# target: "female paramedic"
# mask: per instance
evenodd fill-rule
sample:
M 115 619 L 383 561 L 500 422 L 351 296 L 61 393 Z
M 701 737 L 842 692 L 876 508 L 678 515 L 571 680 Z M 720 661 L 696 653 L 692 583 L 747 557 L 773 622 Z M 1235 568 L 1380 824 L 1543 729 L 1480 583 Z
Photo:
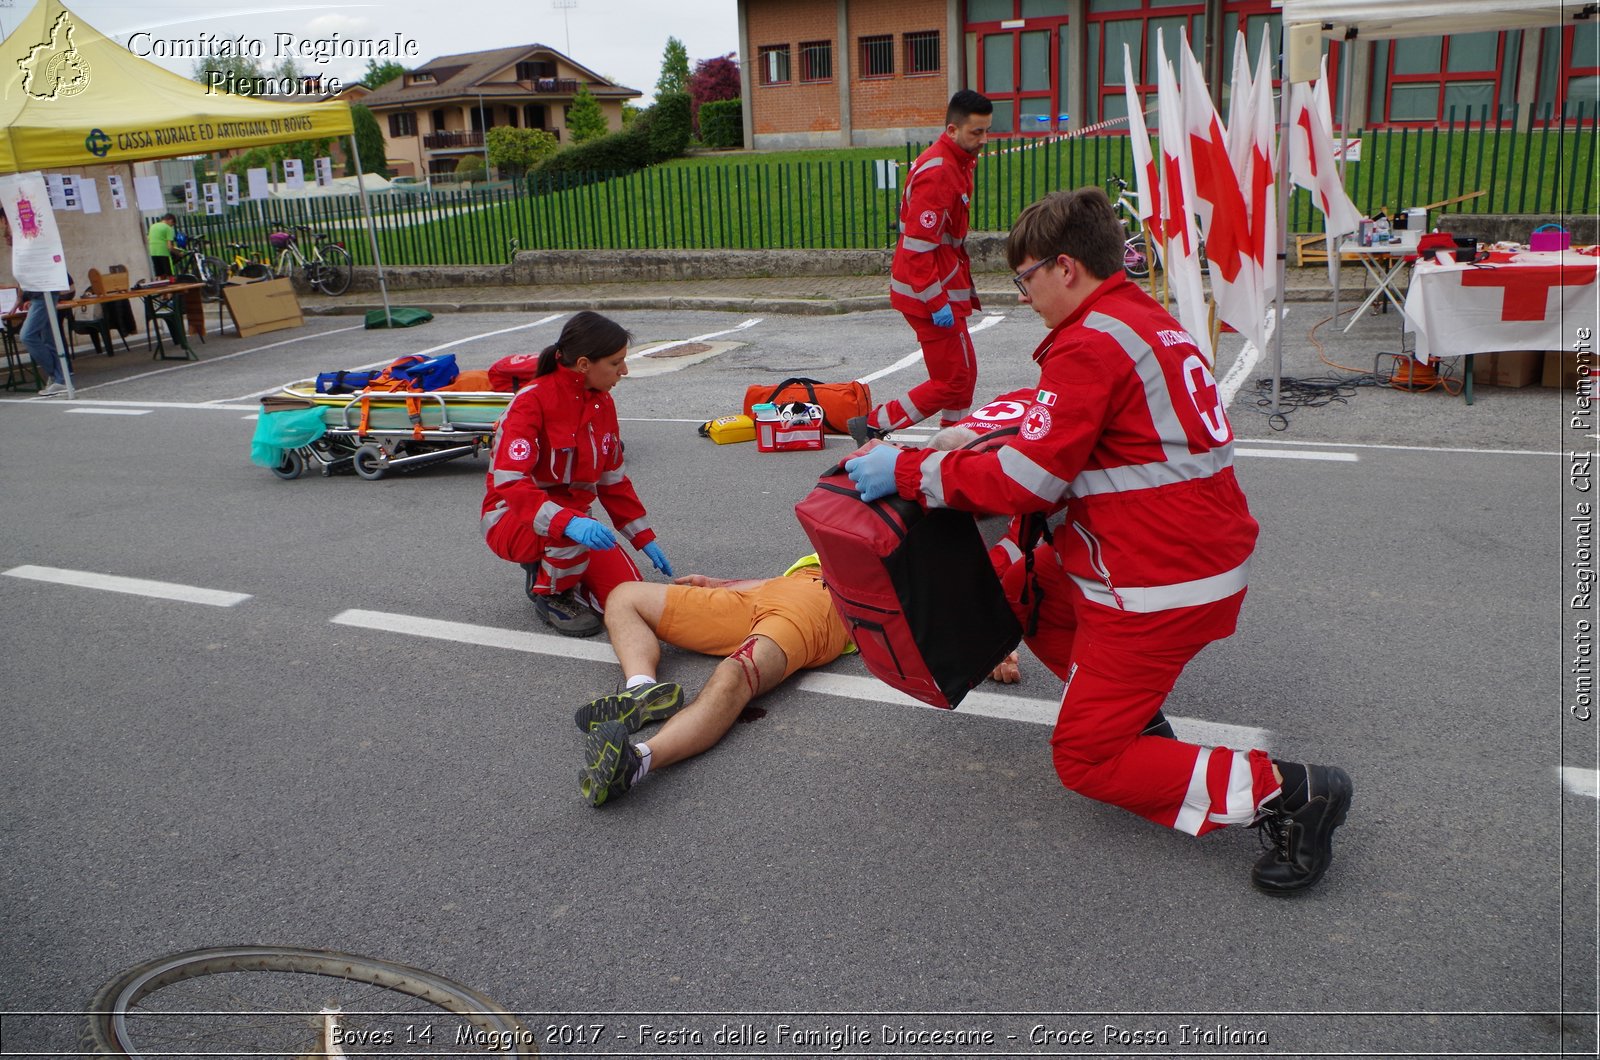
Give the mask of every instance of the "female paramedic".
M 556 342 L 542 351 L 534 381 L 517 393 L 500 421 L 482 509 L 481 528 L 489 548 L 498 556 L 524 566 L 527 594 L 545 621 L 564 636 L 592 636 L 604 628 L 599 613 L 615 585 L 642 577 L 631 558 L 615 546 L 618 533 L 648 557 L 657 570 L 670 577 L 673 570 L 646 519 L 646 512 L 623 466 L 623 449 L 611 390 L 628 371 L 625 361 L 630 334 L 613 320 L 586 310 L 569 319 Z M 597 498 L 617 531 L 588 515 Z

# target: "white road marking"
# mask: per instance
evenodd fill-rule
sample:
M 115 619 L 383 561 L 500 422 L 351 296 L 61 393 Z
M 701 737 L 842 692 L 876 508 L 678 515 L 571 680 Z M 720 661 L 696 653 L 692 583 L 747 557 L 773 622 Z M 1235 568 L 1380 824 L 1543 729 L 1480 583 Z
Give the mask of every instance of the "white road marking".
M 1027 722 L 1054 727 L 1060 708 L 1060 699 L 1035 699 L 978 690 L 974 690 L 965 696 L 953 713 Z M 810 671 L 793 680 L 794 686 L 821 694 L 880 703 L 935 709 L 872 678 Z M 1258 728 L 1169 716 L 1169 721 L 1181 739 L 1207 746 L 1268 750 L 1268 731 Z
M 148 415 L 152 410 L 147 408 L 142 409 L 93 407 L 67 407 L 65 411 L 78 414 L 116 415 L 125 416 L 137 416 Z
M 71 410 L 88 407 L 111 408 L 133 408 L 150 410 L 170 409 L 216 411 L 258 411 L 258 405 L 233 405 L 206 403 L 120 400 L 102 400 L 88 399 L 59 404 L 55 407 Z M 35 399 L 21 399 L 21 403 L 29 403 Z M 44 399 L 47 404 L 54 399 Z
M 1470 454 L 1475 455 L 1510 455 L 1565 456 L 1569 454 L 1557 451 L 1546 451 L 1503 449 L 1477 449 L 1461 447 L 1448 447 L 1346 442 L 1323 442 L 1276 438 L 1240 438 L 1236 436 L 1235 444 L 1269 444 L 1334 448 Z
M 857 382 L 867 384 L 917 363 L 922 360 L 923 355 L 920 347 L 888 367 L 860 378 Z M 969 335 L 978 333 L 1004 320 L 1005 316 L 996 314 L 988 316 L 968 329 Z
M 1569 793 L 1592 798 L 1600 798 L 1600 770 L 1571 767 L 1561 767 L 1556 771 L 1562 783 Z
M 1221 403 L 1225 409 L 1230 407 L 1240 388 L 1259 361 L 1261 353 L 1252 342 L 1246 341 L 1237 360 L 1233 364 L 1218 385 L 1221 393 Z M 1277 312 L 1273 309 L 1266 312 L 1264 316 L 1266 327 L 1264 339 L 1270 343 L 1279 323 Z M 1288 315 L 1289 310 L 1285 307 L 1284 316 Z
M 1339 462 L 1359 462 L 1359 456 L 1353 453 L 1337 452 L 1311 452 L 1288 450 L 1267 450 L 1236 446 L 1234 455 L 1264 458 L 1294 459 Z
M 350 609 L 329 619 L 335 624 L 523 652 L 615 664 L 617 659 L 607 642 L 579 641 L 564 637 L 399 614 Z M 814 693 L 884 704 L 925 707 L 922 703 L 872 678 L 810 671 L 792 680 L 791 685 Z M 977 690 L 966 695 L 957 712 L 1054 726 L 1060 701 L 1031 699 Z M 1211 746 L 1268 749 L 1266 730 L 1184 718 L 1169 718 L 1181 738 Z
M 296 337 L 267 345 L 218 356 L 153 370 L 85 387 L 78 388 L 78 393 L 126 383 L 159 375 L 169 372 L 212 364 L 282 346 L 357 329 L 360 325 L 350 327 L 334 329 Z
M 88 571 L 74 570 L 32 565 L 24 565 L 0 572 L 8 576 L 24 579 L 212 606 L 231 607 L 251 598 L 249 594 L 229 592 L 173 583 L 125 577 Z
M 643 351 L 634 351 L 633 356 L 650 357 L 666 351 L 672 349 L 693 343 L 705 341 L 744 330 L 762 322 L 763 318 L 752 318 L 744 321 L 735 327 L 686 339 L 666 342 Z
M 599 662 L 615 662 L 615 656 L 607 645 L 553 635 L 510 630 L 451 621 L 430 619 L 409 615 L 350 609 L 329 619 L 335 624 L 468 644 L 499 648 L 527 653 L 575 658 Z
M 411 354 L 394 356 L 352 369 L 358 371 L 388 366 L 400 356 L 427 356 L 444 350 L 480 339 L 518 331 L 540 326 L 561 318 L 566 314 L 556 313 L 532 322 L 473 335 L 417 351 Z M 282 389 L 282 385 L 225 400 L 236 402 L 255 400 L 265 396 L 279 393 Z M 338 329 L 342 330 L 355 330 L 356 328 Z

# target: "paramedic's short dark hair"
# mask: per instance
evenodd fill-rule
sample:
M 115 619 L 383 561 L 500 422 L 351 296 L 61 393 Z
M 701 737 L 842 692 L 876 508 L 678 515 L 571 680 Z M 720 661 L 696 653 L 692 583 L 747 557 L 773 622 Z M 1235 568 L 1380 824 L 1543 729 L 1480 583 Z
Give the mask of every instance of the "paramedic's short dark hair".
M 946 125 L 962 125 L 970 115 L 989 115 L 993 113 L 993 104 L 988 98 L 973 90 L 964 89 L 957 92 L 950 100 L 947 108 Z
M 631 338 L 630 333 L 615 322 L 597 313 L 585 310 L 576 314 L 566 322 L 556 342 L 542 350 L 535 372 L 536 378 L 553 372 L 557 363 L 572 368 L 579 359 L 586 357 L 593 362 L 609 357 L 626 346 Z
M 1071 257 L 1097 278 L 1106 279 L 1122 270 L 1124 260 L 1123 229 L 1105 192 L 1098 187 L 1091 186 L 1069 191 L 1055 191 L 1024 209 L 1010 231 L 1006 248 L 1007 263 L 1015 270 L 1028 257 L 1040 261 L 1060 255 Z

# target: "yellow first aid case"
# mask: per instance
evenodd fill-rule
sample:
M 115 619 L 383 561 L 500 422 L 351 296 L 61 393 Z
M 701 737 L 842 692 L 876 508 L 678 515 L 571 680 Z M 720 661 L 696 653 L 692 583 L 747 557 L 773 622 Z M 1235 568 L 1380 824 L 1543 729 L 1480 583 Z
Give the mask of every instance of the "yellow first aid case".
M 751 441 L 756 437 L 755 421 L 749 415 L 735 414 L 718 417 L 701 426 L 699 433 L 703 436 L 708 437 L 718 444 L 726 444 Z

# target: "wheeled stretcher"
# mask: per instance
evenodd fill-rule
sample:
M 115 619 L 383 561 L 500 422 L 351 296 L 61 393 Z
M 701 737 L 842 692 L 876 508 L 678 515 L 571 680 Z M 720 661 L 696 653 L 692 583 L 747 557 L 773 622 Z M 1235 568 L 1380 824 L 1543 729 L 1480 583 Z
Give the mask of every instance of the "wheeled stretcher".
M 280 479 L 293 480 L 314 466 L 327 476 L 350 469 L 363 479 L 378 480 L 392 470 L 406 470 L 477 454 L 490 445 L 496 424 L 511 402 L 513 393 L 488 391 L 364 391 L 353 394 L 318 394 L 315 379 L 291 383 L 261 401 L 263 416 L 279 411 L 321 408 L 323 432 L 309 443 L 284 450 L 282 461 L 271 469 Z

